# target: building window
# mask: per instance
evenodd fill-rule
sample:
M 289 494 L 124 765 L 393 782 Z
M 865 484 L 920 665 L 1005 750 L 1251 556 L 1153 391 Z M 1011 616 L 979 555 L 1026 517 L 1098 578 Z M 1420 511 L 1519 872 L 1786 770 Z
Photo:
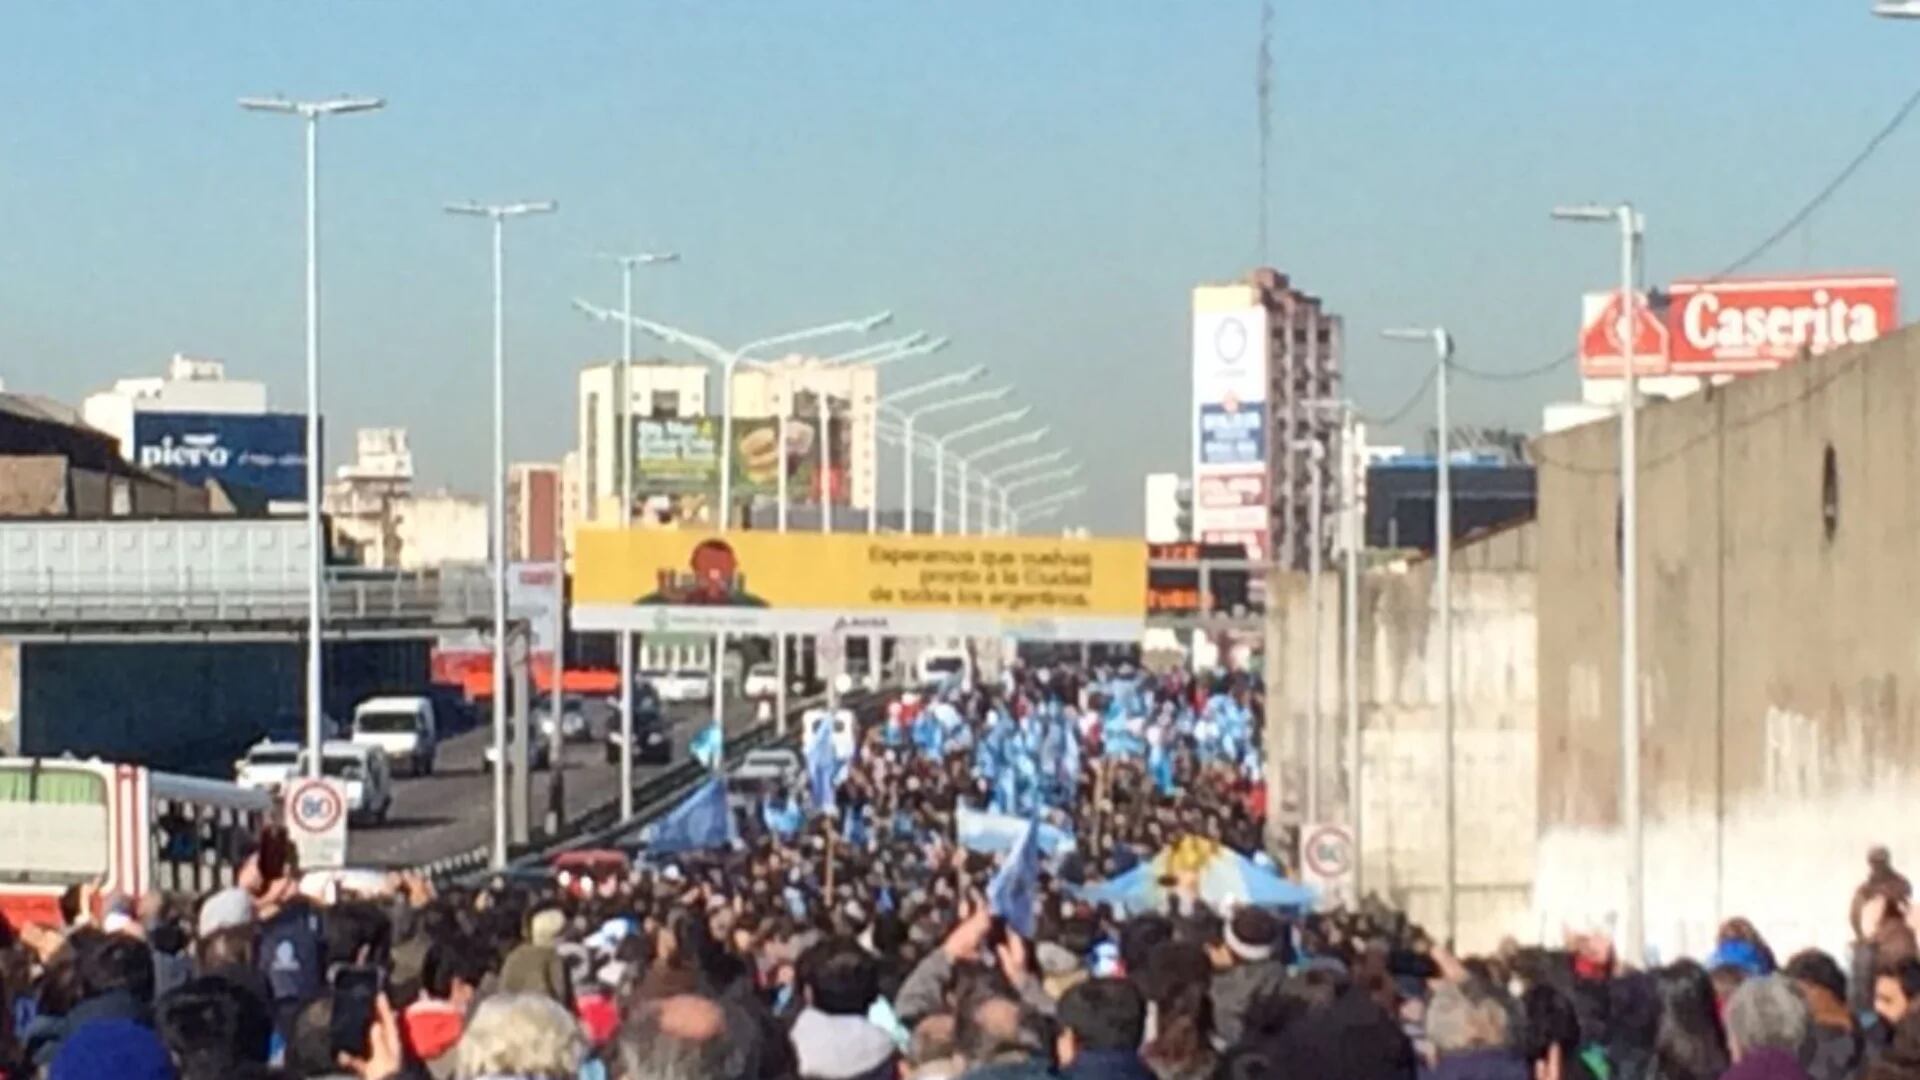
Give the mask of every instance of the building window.
M 597 516 L 598 486 L 598 438 L 600 414 L 599 410 L 600 394 L 591 391 L 587 396 L 587 422 L 585 426 L 584 471 L 584 507 L 585 515 L 589 520 Z
M 656 390 L 651 396 L 650 416 L 655 419 L 677 418 L 680 414 L 680 395 L 678 391 L 668 390 Z

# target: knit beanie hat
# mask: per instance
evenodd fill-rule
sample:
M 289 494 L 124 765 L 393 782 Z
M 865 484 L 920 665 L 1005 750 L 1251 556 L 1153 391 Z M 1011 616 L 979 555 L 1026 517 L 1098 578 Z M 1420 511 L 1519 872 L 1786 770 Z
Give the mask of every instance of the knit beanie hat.
M 1279 920 L 1270 912 L 1262 908 L 1248 906 L 1237 910 L 1225 927 L 1224 936 L 1229 950 L 1238 958 L 1247 962 L 1263 961 L 1271 958 L 1279 941 L 1282 928 Z

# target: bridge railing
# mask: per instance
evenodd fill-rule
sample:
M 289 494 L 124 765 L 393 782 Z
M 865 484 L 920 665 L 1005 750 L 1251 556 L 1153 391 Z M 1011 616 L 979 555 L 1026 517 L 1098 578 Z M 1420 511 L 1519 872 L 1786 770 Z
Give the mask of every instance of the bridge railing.
M 193 572 L 184 569 L 167 577 L 56 574 L 49 570 L 30 579 L 15 574 L 0 582 L 0 625 L 231 624 L 294 622 L 306 619 L 309 601 L 305 585 L 286 581 L 196 580 Z M 323 579 L 322 610 L 328 622 L 454 625 L 483 620 L 491 609 L 490 575 L 481 568 L 422 571 L 372 571 L 360 568 L 330 568 Z

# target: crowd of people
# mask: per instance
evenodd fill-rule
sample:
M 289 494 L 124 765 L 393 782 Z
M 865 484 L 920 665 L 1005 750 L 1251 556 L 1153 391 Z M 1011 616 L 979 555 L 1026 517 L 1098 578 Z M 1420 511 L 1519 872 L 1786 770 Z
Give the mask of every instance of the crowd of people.
M 0 927 L 0 1077 L 238 1080 L 323 1077 L 572 1080 L 952 1080 L 1434 1077 L 1438 1080 L 1920 1080 L 1920 963 L 1906 919 L 1912 891 L 1880 850 L 1850 912 L 1859 945 L 1844 961 L 1810 950 L 1781 962 L 1755 926 L 1729 921 L 1712 956 L 1639 971 L 1622 967 L 1605 938 L 1585 937 L 1463 960 L 1378 901 L 1338 911 L 1275 910 L 1208 892 L 1195 867 L 1211 852 L 1234 852 L 1266 867 L 1259 688 L 1229 676 L 1205 680 L 1059 670 L 1015 671 L 994 684 L 905 697 L 855 737 L 853 752 L 809 753 L 809 779 L 730 815 L 723 840 L 665 845 L 618 872 L 516 874 L 457 888 L 398 874 L 362 894 L 305 896 L 282 834 L 266 831 L 233 886 L 202 897 L 102 897 L 77 886 L 63 899 L 60 926 Z M 1167 869 L 1151 905 L 1117 906 L 1097 888 L 1145 865 Z

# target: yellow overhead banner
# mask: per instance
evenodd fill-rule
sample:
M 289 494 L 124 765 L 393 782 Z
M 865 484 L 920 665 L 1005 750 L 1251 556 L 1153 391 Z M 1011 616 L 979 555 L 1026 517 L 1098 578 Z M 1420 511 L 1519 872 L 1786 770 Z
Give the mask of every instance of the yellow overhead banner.
M 586 529 L 579 534 L 575 550 L 574 626 L 589 631 L 890 634 L 898 636 L 1005 635 L 1056 640 L 1135 640 L 1143 627 L 1147 550 L 1144 542 L 1118 539 L 1069 540 L 1032 537 L 954 537 L 745 531 L 727 534 L 663 529 Z

